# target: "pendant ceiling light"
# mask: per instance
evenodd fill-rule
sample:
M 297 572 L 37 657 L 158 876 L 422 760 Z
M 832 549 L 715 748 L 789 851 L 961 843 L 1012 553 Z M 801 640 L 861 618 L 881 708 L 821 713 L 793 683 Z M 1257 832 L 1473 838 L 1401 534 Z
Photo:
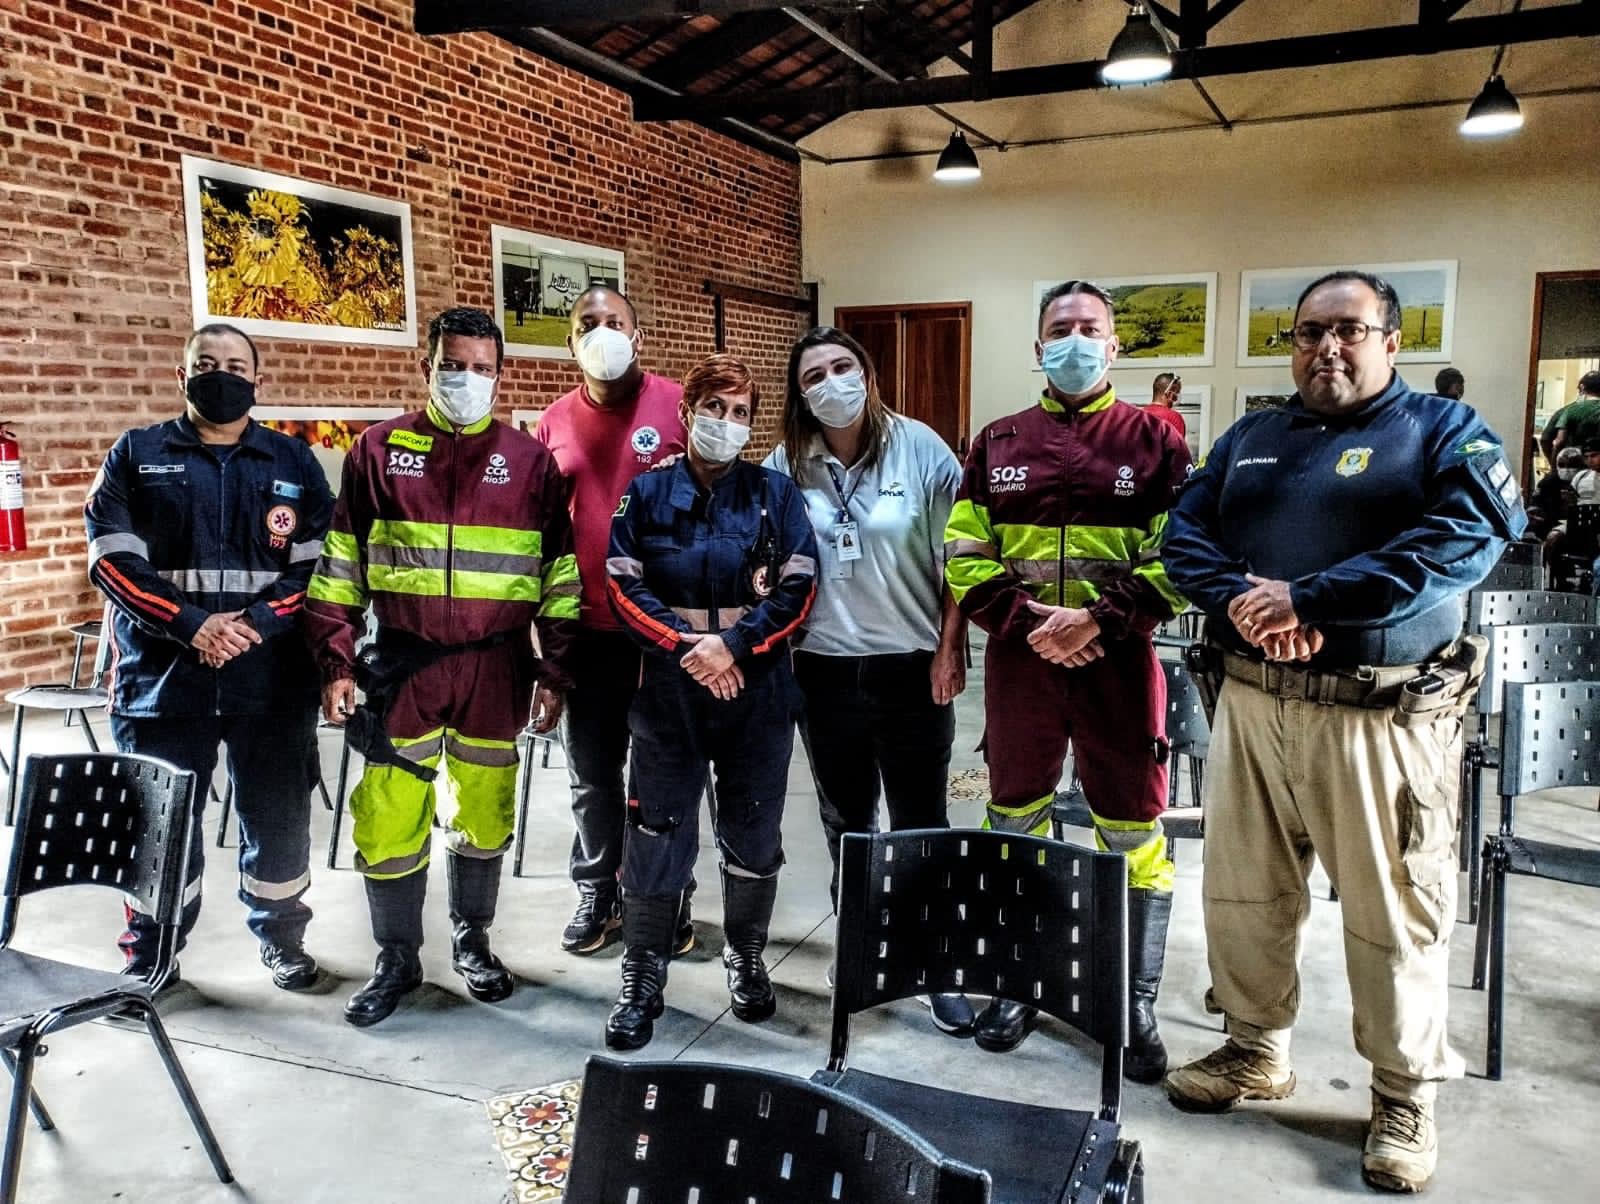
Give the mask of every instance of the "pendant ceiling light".
M 1173 68 L 1173 62 L 1165 41 L 1142 4 L 1133 4 L 1125 25 L 1113 41 L 1100 72 L 1102 80 L 1109 84 L 1132 84 L 1153 82 L 1170 76 Z
M 956 182 L 976 180 L 981 177 L 981 170 L 974 151 L 966 141 L 961 131 L 955 130 L 952 134 L 946 147 L 940 154 L 936 168 L 933 174 L 935 179 L 944 182 Z
M 1518 102 L 1499 74 L 1492 74 L 1473 103 L 1459 128 L 1461 134 L 1468 137 L 1490 137 L 1514 132 L 1523 126 L 1523 116 Z

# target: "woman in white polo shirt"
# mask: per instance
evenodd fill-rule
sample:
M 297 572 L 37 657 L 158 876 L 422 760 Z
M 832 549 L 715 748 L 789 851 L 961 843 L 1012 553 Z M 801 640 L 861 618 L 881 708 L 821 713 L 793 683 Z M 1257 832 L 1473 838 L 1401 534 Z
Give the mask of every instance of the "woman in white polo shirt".
M 794 345 L 789 360 L 781 442 L 764 464 L 795 479 L 804 497 L 820 551 L 817 597 L 802 648 L 794 656 L 796 678 L 806 698 L 800 729 L 810 762 L 833 866 L 833 894 L 837 894 L 839 846 L 842 833 L 876 831 L 880 784 L 892 829 L 945 827 L 948 773 L 954 730 L 953 700 L 965 687 L 965 622 L 943 588 L 944 528 L 962 475 L 958 459 L 927 425 L 891 412 L 880 398 L 872 359 L 858 341 L 826 325 L 811 331 Z M 933 996 L 929 1004 L 936 1025 L 952 1035 L 969 1036 L 975 1015 L 963 995 Z

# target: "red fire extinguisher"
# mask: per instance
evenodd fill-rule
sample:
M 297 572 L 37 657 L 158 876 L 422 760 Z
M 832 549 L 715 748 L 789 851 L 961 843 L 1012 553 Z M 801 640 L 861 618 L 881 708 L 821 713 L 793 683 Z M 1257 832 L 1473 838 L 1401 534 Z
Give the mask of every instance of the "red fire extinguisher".
M 19 444 L 9 428 L 0 422 L 0 553 L 21 551 L 27 548 L 22 481 L 22 465 Z

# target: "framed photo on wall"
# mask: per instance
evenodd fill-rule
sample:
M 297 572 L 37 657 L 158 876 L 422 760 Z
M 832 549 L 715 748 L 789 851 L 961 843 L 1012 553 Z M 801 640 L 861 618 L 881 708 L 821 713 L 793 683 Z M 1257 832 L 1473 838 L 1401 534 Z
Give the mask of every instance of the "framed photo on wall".
M 182 167 L 189 272 L 195 325 L 225 321 L 252 335 L 347 343 L 413 347 L 417 344 L 415 275 L 409 205 L 234 165 L 183 156 Z
M 357 437 L 370 426 L 406 412 L 402 407 L 385 407 L 256 406 L 251 411 L 251 417 L 269 429 L 300 439 L 308 444 L 325 473 L 330 488 L 336 495 L 339 490 L 344 459 Z
M 1119 348 L 1117 366 L 1156 369 L 1213 365 L 1217 284 L 1217 272 L 1095 278 L 1114 300 Z M 1035 281 L 1033 314 L 1037 315 L 1042 296 L 1062 280 Z
M 1237 387 L 1235 401 L 1235 419 L 1257 409 L 1278 408 L 1286 406 L 1296 393 L 1296 388 L 1292 383 L 1242 386 Z
M 495 225 L 491 228 L 495 310 L 504 331 L 506 355 L 571 360 L 565 341 L 569 330 L 568 317 L 576 297 L 592 285 L 603 284 L 622 292 L 624 288 L 624 252 Z
M 1457 260 L 1354 265 L 1357 269 L 1377 274 L 1393 284 L 1402 306 L 1401 341 L 1397 362 L 1444 362 L 1451 359 L 1456 292 Z M 1313 280 L 1337 268 L 1328 267 L 1245 270 L 1241 275 L 1237 364 L 1241 366 L 1289 366 L 1292 350 L 1290 335 L 1298 296 Z
M 1175 409 L 1185 420 L 1186 436 L 1192 457 L 1197 458 L 1209 448 L 1213 438 L 1211 427 L 1211 404 L 1212 386 L 1208 384 L 1192 384 L 1186 381 L 1182 385 L 1179 401 Z M 1153 378 L 1127 377 L 1114 373 L 1112 383 L 1119 400 L 1144 407 L 1152 403 Z

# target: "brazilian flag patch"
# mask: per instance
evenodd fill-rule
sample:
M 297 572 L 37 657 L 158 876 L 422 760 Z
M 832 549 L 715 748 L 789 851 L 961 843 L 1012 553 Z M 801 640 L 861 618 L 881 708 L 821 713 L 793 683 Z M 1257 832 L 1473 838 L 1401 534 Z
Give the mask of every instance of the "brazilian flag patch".
M 630 499 L 629 495 L 625 494 L 619 499 L 618 505 L 612 517 L 621 517 L 625 515 Z

